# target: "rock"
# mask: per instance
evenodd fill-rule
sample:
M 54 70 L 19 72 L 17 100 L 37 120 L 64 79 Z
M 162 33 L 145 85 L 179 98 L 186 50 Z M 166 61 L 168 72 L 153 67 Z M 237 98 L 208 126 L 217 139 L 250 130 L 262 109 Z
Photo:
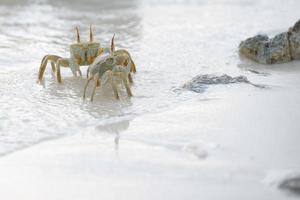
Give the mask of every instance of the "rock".
M 251 82 L 244 76 L 240 76 L 232 77 L 226 74 L 220 75 L 220 76 L 213 74 L 206 74 L 202 75 L 199 75 L 195 77 L 190 81 L 184 84 L 183 87 L 184 88 L 198 93 L 202 93 L 203 92 L 207 89 L 208 85 L 227 84 L 242 83 L 246 83 L 252 85 L 256 87 L 263 88 L 267 88 L 267 86 L 263 85 L 255 84 Z
M 284 180 L 279 186 L 279 188 L 290 191 L 291 192 L 295 194 L 300 195 L 300 176 L 296 177 L 295 177 Z
M 247 39 L 241 42 L 239 46 L 239 52 L 246 57 L 255 61 L 259 63 L 266 64 L 283 63 L 291 61 L 295 59 L 300 59 L 300 19 L 297 23 L 286 32 L 281 33 L 277 35 L 273 38 L 269 38 L 268 36 L 264 35 L 257 35 L 253 37 Z
M 290 41 L 291 51 L 292 59 L 296 59 L 299 60 L 300 58 L 300 19 L 294 26 L 294 27 L 290 29 Z

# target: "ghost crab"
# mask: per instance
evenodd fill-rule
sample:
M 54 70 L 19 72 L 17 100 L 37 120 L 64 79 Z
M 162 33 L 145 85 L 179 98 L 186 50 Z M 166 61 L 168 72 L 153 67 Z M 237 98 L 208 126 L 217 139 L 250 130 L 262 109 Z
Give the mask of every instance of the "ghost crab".
M 38 76 L 38 80 L 41 82 L 42 81 L 44 72 L 48 62 L 49 61 L 51 62 L 52 70 L 56 75 L 57 79 L 57 80 L 60 84 L 62 82 L 60 70 L 60 67 L 69 67 L 71 70 L 74 76 L 82 76 L 81 69 L 80 71 L 80 66 L 92 64 L 96 57 L 101 54 L 103 50 L 100 46 L 100 42 L 94 42 L 93 39 L 92 27 L 90 26 L 89 38 L 89 42 L 81 42 L 80 40 L 80 36 L 78 27 L 76 27 L 77 39 L 77 43 L 74 43 L 70 45 L 70 58 L 63 58 L 59 56 L 55 55 L 45 55 L 42 60 L 41 63 L 39 70 Z
M 117 90 L 117 86 L 114 79 L 117 78 L 121 78 L 126 90 L 128 97 L 132 97 L 132 94 L 129 83 L 133 83 L 131 73 L 136 73 L 136 67 L 128 51 L 123 49 L 115 50 L 114 39 L 115 34 L 112 38 L 111 43 L 110 53 L 108 53 L 98 56 L 95 60 L 92 65 L 89 66 L 87 75 L 88 77 L 87 81 L 84 87 L 84 91 L 83 98 L 87 97 L 86 96 L 86 90 L 89 83 L 93 78 L 95 82 L 93 89 L 91 97 L 92 102 L 95 94 L 96 87 L 100 85 L 101 81 L 105 83 L 108 81 L 111 83 L 116 99 L 119 99 L 118 91 Z

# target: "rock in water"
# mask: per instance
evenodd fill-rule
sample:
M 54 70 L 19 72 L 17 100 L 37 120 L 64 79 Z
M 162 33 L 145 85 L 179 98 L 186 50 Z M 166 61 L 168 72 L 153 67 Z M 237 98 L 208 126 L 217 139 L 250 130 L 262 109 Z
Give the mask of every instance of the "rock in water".
M 289 30 L 290 36 L 290 47 L 291 51 L 292 59 L 296 59 L 299 60 L 300 58 L 300 20 Z
M 226 74 L 224 74 L 220 76 L 212 74 L 205 74 L 203 75 L 199 75 L 195 77 L 190 81 L 185 84 L 184 84 L 183 88 L 199 93 L 203 93 L 208 86 L 208 85 L 221 84 L 243 83 L 246 83 L 254 85 L 246 78 L 248 77 L 242 76 L 232 77 Z
M 300 19 L 297 23 L 286 32 L 278 34 L 274 38 L 270 38 L 265 35 L 257 35 L 253 37 L 247 39 L 241 42 L 239 46 L 239 50 L 241 54 L 259 63 L 265 64 L 269 64 L 280 63 L 288 62 L 295 59 L 300 59 Z
M 298 177 L 290 178 L 286 180 L 283 181 L 279 186 L 279 188 L 290 191 L 291 192 L 295 194 L 300 195 L 300 176 Z

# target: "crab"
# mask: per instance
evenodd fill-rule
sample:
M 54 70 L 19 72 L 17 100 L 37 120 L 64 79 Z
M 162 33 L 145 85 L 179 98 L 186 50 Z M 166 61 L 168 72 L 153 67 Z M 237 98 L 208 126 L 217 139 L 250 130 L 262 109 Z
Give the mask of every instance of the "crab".
M 115 50 L 115 46 L 114 41 L 115 34 L 114 34 L 111 41 L 110 52 L 113 56 L 117 58 L 117 64 L 115 65 L 120 65 L 124 64 L 122 63 L 125 58 L 128 58 L 130 67 L 130 73 L 128 74 L 128 78 L 130 83 L 133 83 L 132 74 L 132 73 L 136 73 L 136 66 L 130 54 L 127 50 L 123 49 L 121 49 Z M 87 79 L 89 76 L 89 69 L 91 68 L 88 68 L 87 71 Z
M 90 81 L 94 79 L 95 83 L 92 93 L 91 98 L 92 102 L 95 94 L 96 87 L 101 85 L 101 80 L 104 84 L 108 81 L 111 83 L 114 93 L 116 99 L 119 99 L 118 91 L 117 90 L 117 86 L 114 79 L 117 78 L 121 78 L 126 90 L 128 97 L 132 97 L 132 93 L 130 87 L 129 82 L 133 83 L 132 82 L 131 72 L 136 72 L 136 68 L 134 63 L 128 51 L 126 50 L 119 50 L 115 51 L 114 36 L 111 41 L 111 45 L 110 52 L 99 56 L 96 58 L 92 65 L 89 66 L 88 71 L 88 78 L 84 88 L 83 98 L 87 97 L 86 96 L 86 90 Z
M 42 60 L 41 63 L 39 70 L 38 77 L 38 81 L 42 82 L 44 72 L 48 62 L 49 61 L 51 62 L 52 70 L 56 75 L 56 76 L 58 83 L 62 83 L 62 80 L 60 71 L 60 67 L 69 67 L 71 70 L 74 76 L 82 76 L 82 73 L 80 69 L 80 66 L 92 64 L 98 55 L 99 56 L 103 51 L 103 47 L 102 49 L 99 42 L 95 42 L 93 41 L 93 37 L 92 26 L 90 26 L 89 38 L 89 42 L 81 42 L 80 37 L 79 31 L 78 27 L 76 27 L 77 39 L 77 43 L 74 43 L 70 45 L 70 58 L 63 58 L 59 56 L 55 55 L 45 55 Z
M 127 50 L 123 49 L 121 49 L 115 50 L 114 38 L 115 36 L 114 34 L 111 41 L 111 52 L 113 55 L 113 56 L 117 58 L 117 65 L 121 65 L 125 66 L 124 63 L 122 63 L 124 59 L 128 59 L 129 69 L 130 67 L 130 73 L 128 73 L 128 78 L 130 83 L 134 83 L 133 82 L 132 78 L 131 73 L 136 73 L 136 66 L 130 54 Z

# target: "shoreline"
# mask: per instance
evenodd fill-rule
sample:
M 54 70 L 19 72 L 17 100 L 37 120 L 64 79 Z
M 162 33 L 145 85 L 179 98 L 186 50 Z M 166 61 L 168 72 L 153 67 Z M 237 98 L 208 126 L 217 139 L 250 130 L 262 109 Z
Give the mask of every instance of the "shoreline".
M 234 146 L 210 142 L 210 134 L 202 134 L 202 142 L 195 142 L 178 143 L 175 138 L 167 138 L 177 131 L 190 136 L 193 131 L 204 127 L 197 122 L 202 120 L 199 113 L 203 112 L 203 105 L 211 104 L 210 101 L 201 101 L 195 100 L 195 105 L 191 106 L 187 104 L 165 112 L 138 117 L 130 122 L 123 122 L 105 127 L 96 127 L 94 133 L 84 133 L 44 142 L 14 153 L 4 157 L 0 158 L 0 185 L 2 197 L 6 199 L 70 199 L 114 199 L 118 198 L 135 199 L 197 199 L 201 197 L 207 199 L 240 199 L 241 195 L 245 199 L 286 199 L 285 193 L 264 181 L 268 174 L 269 168 L 262 163 L 252 162 L 250 158 L 242 158 L 246 155 L 237 154 L 231 151 Z M 143 140 L 143 136 L 153 134 L 153 140 Z M 218 105 L 221 101 L 215 100 L 214 105 Z M 119 130 L 119 135 L 113 133 Z M 181 115 L 184 110 L 186 115 Z M 232 162 L 233 157 L 236 161 Z

